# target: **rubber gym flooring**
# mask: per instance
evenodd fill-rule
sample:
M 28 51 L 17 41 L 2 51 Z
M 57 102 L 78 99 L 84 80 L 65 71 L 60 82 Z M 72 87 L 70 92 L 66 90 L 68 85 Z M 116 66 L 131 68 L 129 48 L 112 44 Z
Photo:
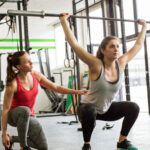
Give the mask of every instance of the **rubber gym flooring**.
M 42 125 L 48 140 L 49 150 L 81 150 L 82 144 L 83 144 L 82 133 L 81 131 L 77 131 L 77 129 L 81 127 L 79 123 L 75 123 L 71 125 L 58 123 L 59 122 L 65 122 L 69 123 L 71 121 L 75 121 L 75 117 L 73 116 L 59 116 L 55 117 L 43 117 L 37 118 L 41 123 Z M 118 139 L 121 126 L 122 118 L 121 120 L 113 122 L 109 122 L 99 121 L 96 122 L 96 126 L 93 133 L 91 141 L 92 150 L 116 150 L 116 144 Z M 150 116 L 146 113 L 140 113 L 140 114 L 137 121 L 131 131 L 129 135 L 128 140 L 131 140 L 133 144 L 137 146 L 139 150 L 150 150 Z M 8 132 L 11 134 L 17 134 L 16 129 L 10 126 L 8 126 Z M 106 124 L 107 123 L 110 125 L 114 125 L 114 127 L 113 128 L 108 130 L 108 129 L 103 130 L 103 128 Z M 14 149 L 15 150 L 19 150 L 19 144 L 15 144 Z M 1 143 L 0 144 L 0 150 L 4 150 L 4 148 Z M 1 142 L 1 136 L 0 137 L 0 142 Z

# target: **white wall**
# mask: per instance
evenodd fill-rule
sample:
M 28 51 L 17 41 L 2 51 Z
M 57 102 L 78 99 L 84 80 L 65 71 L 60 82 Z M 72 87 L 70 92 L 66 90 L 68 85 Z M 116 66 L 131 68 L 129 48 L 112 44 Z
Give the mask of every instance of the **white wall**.
M 54 30 L 50 25 L 54 22 L 58 21 L 58 18 L 49 17 L 41 18 L 33 17 L 29 17 L 28 21 L 29 25 L 29 38 L 32 39 L 54 39 Z M 70 0 L 58 0 L 60 1 L 52 0 L 30 0 L 28 4 L 28 10 L 32 10 L 39 11 L 43 10 L 47 13 L 57 13 L 59 14 L 63 12 L 67 12 L 72 13 L 72 1 Z M 50 108 L 51 104 L 43 90 L 39 87 L 39 92 L 35 106 L 35 109 L 36 113 L 40 110 L 50 110 Z M 8 36 L 7 37 L 8 30 L 8 26 L 5 24 L 0 26 L 0 39 L 4 39 L 9 38 L 9 39 L 14 38 L 19 38 L 18 33 L 18 25 L 17 23 L 16 33 L 11 34 L 10 32 Z M 2 55 L 2 59 L 1 63 L 2 67 L 1 70 L 2 80 L 5 81 L 6 75 L 6 70 L 7 64 L 6 59 L 7 55 Z M 17 5 L 13 3 L 6 3 L 0 8 L 0 13 L 6 13 L 8 9 L 17 9 Z M 50 55 L 50 59 L 51 69 L 55 68 L 56 66 L 56 60 L 55 62 L 56 56 L 56 50 L 54 49 L 50 49 L 52 50 L 49 50 Z M 29 46 L 55 46 L 55 42 L 51 42 L 37 43 L 33 42 L 29 44 L 31 45 Z M 15 46 L 18 45 L 14 42 L 0 42 L 0 46 Z M 39 70 L 39 65 L 35 59 L 33 62 L 35 70 Z M 14 50 L 0 50 L 0 53 L 14 52 Z M 1 104 L 3 101 L 3 92 L 2 91 L 1 96 Z

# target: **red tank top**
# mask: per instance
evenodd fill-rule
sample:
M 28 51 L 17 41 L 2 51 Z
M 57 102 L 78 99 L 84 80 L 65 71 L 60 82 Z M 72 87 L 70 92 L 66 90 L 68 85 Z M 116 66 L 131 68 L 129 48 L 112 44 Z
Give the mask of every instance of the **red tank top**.
M 35 116 L 34 108 L 33 108 L 35 103 L 36 97 L 38 93 L 38 83 L 39 83 L 34 74 L 31 73 L 31 74 L 33 78 L 33 85 L 34 83 L 33 89 L 29 90 L 26 90 L 20 82 L 18 78 L 19 77 L 16 77 L 17 85 L 17 91 L 14 95 L 13 100 L 12 98 L 12 103 L 10 109 L 10 110 L 16 107 L 21 106 L 25 106 L 29 107 L 30 111 L 30 115 L 33 116 Z

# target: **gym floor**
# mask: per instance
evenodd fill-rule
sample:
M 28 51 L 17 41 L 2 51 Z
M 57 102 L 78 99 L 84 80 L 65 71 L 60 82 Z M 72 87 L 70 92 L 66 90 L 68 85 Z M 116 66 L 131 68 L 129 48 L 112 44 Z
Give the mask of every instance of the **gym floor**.
M 57 116 L 55 117 L 43 117 L 37 118 L 41 123 L 42 125 L 48 140 L 49 150 L 81 150 L 82 144 L 83 144 L 82 133 L 81 131 L 77 131 L 77 129 L 81 127 L 79 122 L 71 125 L 65 124 L 60 124 L 57 122 L 66 122 L 75 121 L 75 117 L 73 116 Z M 116 150 L 116 144 L 118 139 L 121 126 L 122 120 L 118 120 L 120 121 L 110 122 L 98 121 L 96 122 L 96 126 L 93 133 L 91 141 L 92 150 Z M 140 113 L 140 114 L 137 121 L 131 131 L 128 138 L 135 145 L 140 149 L 138 150 L 149 150 L 150 148 L 150 116 L 146 113 Z M 16 128 L 14 128 L 10 126 L 8 126 L 8 133 L 12 134 L 16 134 L 17 133 Z M 108 130 L 102 130 L 102 129 L 106 124 L 107 122 L 110 126 L 111 125 L 115 124 L 113 128 Z M 15 150 L 19 150 L 19 144 L 15 144 L 14 149 Z M 0 146 L 0 150 L 4 150 L 4 148 L 1 143 Z M 1 137 L 0 136 L 0 140 L 1 142 Z

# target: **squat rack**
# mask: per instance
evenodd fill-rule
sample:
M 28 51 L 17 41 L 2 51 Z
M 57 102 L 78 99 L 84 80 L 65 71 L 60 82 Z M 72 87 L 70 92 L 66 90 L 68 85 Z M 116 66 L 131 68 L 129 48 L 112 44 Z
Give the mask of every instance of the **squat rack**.
M 125 43 L 125 39 L 123 38 L 125 35 L 124 22 L 132 22 L 136 24 L 137 22 L 138 24 L 138 20 L 136 18 L 135 20 L 129 19 L 124 19 L 123 13 L 122 15 L 121 13 L 122 18 L 116 18 L 102 17 L 88 16 L 90 15 L 85 16 L 71 15 L 70 14 L 70 18 L 71 18 L 75 20 L 75 18 L 80 19 L 93 19 L 107 21 L 118 21 L 122 23 L 122 36 L 124 43 L 123 41 L 123 45 Z M 24 16 L 28 17 L 26 16 L 37 17 L 43 17 L 41 18 L 48 17 L 59 17 L 62 15 L 60 14 L 46 13 L 43 11 L 29 11 L 13 10 L 8 10 L 7 13 L 8 15 L 13 16 Z M 77 59 L 77 76 L 80 77 L 79 71 L 79 67 L 78 58 Z M 127 92 L 127 100 L 131 101 L 130 100 L 130 91 L 128 87 Z M 126 68 L 125 72 L 128 79 L 128 68 Z M 150 24 L 150 21 L 146 21 L 147 24 Z M 129 80 L 127 79 L 127 83 L 130 83 L 129 82 Z M 77 37 L 77 33 L 76 33 L 75 34 L 76 38 Z M 79 86 L 78 88 L 80 89 L 80 85 L 78 84 Z M 126 45 L 124 49 L 126 50 Z M 79 81 L 78 79 L 78 83 L 81 83 Z M 150 106 L 150 101 L 149 104 Z M 150 109 L 149 112 L 150 114 Z M 75 29 L 75 33 L 76 31 Z M 128 85 L 130 84 L 128 84 L 126 84 Z M 80 98 L 79 99 L 80 101 Z

